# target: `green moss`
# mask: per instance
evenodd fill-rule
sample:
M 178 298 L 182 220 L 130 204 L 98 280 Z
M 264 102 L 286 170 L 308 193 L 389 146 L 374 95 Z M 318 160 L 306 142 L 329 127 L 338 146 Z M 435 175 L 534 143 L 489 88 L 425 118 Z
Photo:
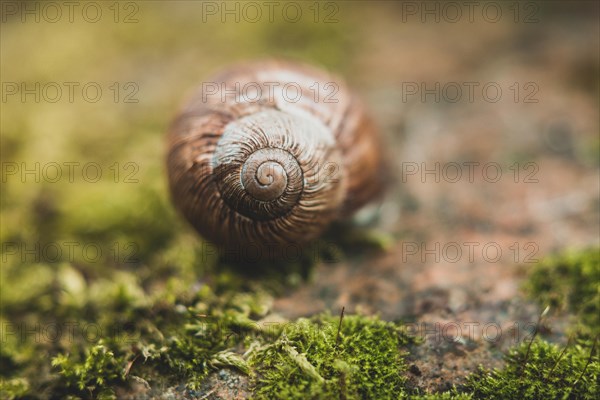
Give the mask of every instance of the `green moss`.
M 598 388 L 598 378 L 600 367 L 596 342 L 599 328 L 600 302 L 600 251 L 597 247 L 578 251 L 568 251 L 546 258 L 532 269 L 525 284 L 526 292 L 543 307 L 548 306 L 555 309 L 573 314 L 575 319 L 572 329 L 576 343 L 560 347 L 538 337 L 533 342 L 527 341 L 509 351 L 506 357 L 506 364 L 502 369 L 488 370 L 482 369 L 468 378 L 468 382 L 459 392 L 471 394 L 473 398 L 492 399 L 519 398 L 531 399 L 544 398 L 569 398 L 596 399 L 600 394 Z
M 507 365 L 502 369 L 490 371 L 482 370 L 470 376 L 467 384 L 463 390 L 472 394 L 473 398 L 490 399 L 597 399 L 600 395 L 598 387 L 598 378 L 600 371 L 600 365 L 597 352 L 593 349 L 590 341 L 562 349 L 555 345 L 542 340 L 536 340 L 531 345 L 527 342 L 515 349 L 511 350 L 507 357 Z
M 600 327 L 600 271 L 600 248 L 591 248 L 586 250 L 574 251 L 568 251 L 545 259 L 534 267 L 526 284 L 526 289 L 530 296 L 535 299 L 543 307 L 548 305 L 552 308 L 572 313 L 577 317 L 576 329 L 582 334 L 592 337 L 597 334 Z
M 432 394 L 420 395 L 412 396 L 409 398 L 416 400 L 466 400 L 473 399 L 472 394 L 461 393 L 457 393 L 453 391 L 452 392 L 448 392 Z
M 301 319 L 287 326 L 277 340 L 252 355 L 251 364 L 254 369 L 257 398 L 284 398 L 295 399 L 318 398 L 385 398 L 400 397 L 405 393 L 404 388 L 406 379 L 404 374 L 405 368 L 401 347 L 408 342 L 396 325 L 373 318 L 358 316 L 344 317 L 338 337 L 338 319 L 330 316 L 321 316 L 310 319 Z
M 285 284 L 271 284 L 280 276 L 265 274 L 260 280 L 249 279 L 213 259 L 214 265 L 205 265 L 201 276 L 198 269 L 204 256 L 193 236 L 184 233 L 149 260 L 155 267 L 147 270 L 142 263 L 135 271 L 125 267 L 112 272 L 110 277 L 94 266 L 73 265 L 69 263 L 23 265 L 8 263 L 6 273 L 13 283 L 3 306 L 3 330 L 7 324 L 64 323 L 75 320 L 82 326 L 95 324 L 103 329 L 92 341 L 77 330 L 73 338 L 65 335 L 59 340 L 41 340 L 33 335 L 22 337 L 11 327 L 1 348 L 3 397 L 14 398 L 38 395 L 42 390 L 55 396 L 110 397 L 122 390 L 127 391 L 133 378 L 147 382 L 152 387 L 170 387 L 184 384 L 189 390 L 200 390 L 208 374 L 221 368 L 233 369 L 250 376 L 254 396 L 261 398 L 399 398 L 448 399 L 516 397 L 529 398 L 570 396 L 581 398 L 597 395 L 598 358 L 596 353 L 590 359 L 591 345 L 589 340 L 562 349 L 539 338 L 529 348 L 527 343 L 509 352 L 505 368 L 491 371 L 481 370 L 470 377 L 466 385 L 448 392 L 420 396 L 407 386 L 403 348 L 408 340 L 396 325 L 370 317 L 349 315 L 344 317 L 338 337 L 339 317 L 327 315 L 287 322 L 270 313 L 273 297 Z M 543 305 L 553 298 L 553 304 L 580 313 L 597 293 L 590 286 L 596 260 L 594 251 L 572 259 L 565 255 L 552 258 L 561 262 L 544 261 L 532 271 L 532 284 Z M 39 354 L 52 361 L 39 367 Z M 27 299 L 28 308 L 22 308 L 24 294 Z M 265 325 L 264 321 L 279 321 L 274 325 Z M 586 319 L 590 328 L 595 321 Z M 549 282 L 546 275 L 555 276 Z M 575 293 L 571 286 L 581 290 Z
M 373 318 L 360 316 L 345 316 L 338 336 L 338 319 L 327 315 L 267 326 L 261 325 L 256 319 L 268 311 L 269 296 L 265 294 L 240 294 L 230 297 L 214 294 L 209 289 L 201 291 L 197 304 L 185 311 L 184 321 L 153 340 L 149 335 L 138 343 L 139 353 L 126 350 L 115 341 L 90 346 L 81 358 L 60 354 L 53 359 L 53 365 L 59 368 L 63 381 L 60 387 L 61 393 L 80 395 L 85 391 L 96 396 L 110 396 L 115 387 L 124 386 L 127 373 L 133 374 L 152 384 L 160 383 L 175 384 L 183 380 L 189 389 L 198 390 L 209 372 L 222 368 L 230 368 L 253 377 L 257 398 L 328 398 L 332 396 L 349 398 L 385 398 L 404 393 L 405 369 L 401 347 L 409 341 L 396 325 Z M 157 374 L 168 377 L 161 382 L 156 380 Z M 139 359 L 138 366 L 132 366 Z
M 274 296 L 295 283 L 282 279 L 282 274 L 295 276 L 296 283 L 309 276 L 309 262 L 266 267 L 259 278 L 249 276 L 206 253 L 194 234 L 183 230 L 153 253 L 146 253 L 139 264 L 105 267 L 101 264 L 55 263 L 21 263 L 8 259 L 2 278 L 11 282 L 3 293 L 3 336 L 7 339 L 0 350 L 3 398 L 17 398 L 45 393 L 56 396 L 107 397 L 129 390 L 132 379 L 144 381 L 152 387 L 171 387 L 183 384 L 190 390 L 200 390 L 208 375 L 221 368 L 233 369 L 249 376 L 254 396 L 261 398 L 359 398 L 420 397 L 407 385 L 403 347 L 408 341 L 395 324 L 364 316 L 346 316 L 337 336 L 339 317 L 327 314 L 288 322 L 270 313 Z M 424 399 L 486 398 L 492 394 L 529 398 L 569 394 L 578 397 L 593 395 L 598 374 L 597 354 L 585 368 L 591 349 L 589 340 L 568 347 L 565 351 L 538 338 L 532 345 L 525 363 L 526 344 L 510 352 L 504 369 L 476 372 L 466 386 L 444 393 L 423 395 Z M 582 315 L 589 333 L 597 324 L 588 309 L 598 295 L 593 284 L 598 261 L 596 252 L 591 250 L 552 257 L 534 268 L 528 285 L 541 304 L 549 304 Z M 72 338 L 64 334 L 57 341 L 31 334 L 23 336 L 18 332 L 40 324 L 36 331 L 43 332 L 45 324 L 65 324 L 76 320 L 80 327 L 99 326 L 101 334 L 90 339 L 79 329 Z M 278 321 L 275 325 L 265 325 L 264 321 Z M 48 361 L 39 365 L 40 354 Z
M 29 390 L 29 384 L 27 380 L 22 378 L 6 379 L 0 379 L 0 398 L 8 400 L 12 400 L 24 396 Z
M 73 360 L 73 358 L 66 355 L 58 355 L 52 361 L 52 365 L 60 368 L 61 373 L 65 378 L 67 387 L 78 390 L 84 394 L 88 391 L 95 394 L 100 398 L 108 398 L 113 397 L 114 393 L 108 385 L 124 380 L 124 365 L 123 361 L 115 357 L 114 353 L 110 350 L 101 342 L 100 343 L 87 349 L 84 359 L 80 362 Z

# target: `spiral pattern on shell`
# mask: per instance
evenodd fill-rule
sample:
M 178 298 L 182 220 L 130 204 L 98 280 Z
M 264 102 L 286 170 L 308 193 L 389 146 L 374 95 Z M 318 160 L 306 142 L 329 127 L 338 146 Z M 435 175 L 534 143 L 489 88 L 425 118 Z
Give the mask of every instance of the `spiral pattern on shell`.
M 174 202 L 201 235 L 220 245 L 227 247 L 243 246 L 268 247 L 287 244 L 302 244 L 320 234 L 331 221 L 349 214 L 374 196 L 381 188 L 379 150 L 375 133 L 361 106 L 338 79 L 315 69 L 287 62 L 267 61 L 235 67 L 209 81 L 218 91 L 209 91 L 206 85 L 194 96 L 173 123 L 169 132 L 168 171 L 170 187 Z M 269 92 L 252 101 L 245 101 L 240 90 L 247 84 L 265 84 L 269 82 L 297 84 L 302 89 L 299 101 L 293 103 L 280 92 Z M 316 102 L 309 86 L 317 84 L 322 87 L 336 81 L 338 91 L 335 103 Z

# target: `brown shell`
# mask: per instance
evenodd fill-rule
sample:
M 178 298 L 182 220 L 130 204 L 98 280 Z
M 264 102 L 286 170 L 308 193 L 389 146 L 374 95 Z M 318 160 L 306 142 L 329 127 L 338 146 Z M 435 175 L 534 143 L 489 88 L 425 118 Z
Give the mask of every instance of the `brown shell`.
M 372 123 L 358 100 L 339 78 L 314 68 L 285 61 L 263 61 L 236 66 L 206 81 L 174 120 L 169 132 L 167 165 L 171 193 L 175 204 L 200 234 L 217 244 L 227 247 L 251 245 L 261 248 L 285 245 L 300 245 L 318 236 L 332 220 L 347 216 L 377 195 L 381 188 L 381 168 L 378 139 Z

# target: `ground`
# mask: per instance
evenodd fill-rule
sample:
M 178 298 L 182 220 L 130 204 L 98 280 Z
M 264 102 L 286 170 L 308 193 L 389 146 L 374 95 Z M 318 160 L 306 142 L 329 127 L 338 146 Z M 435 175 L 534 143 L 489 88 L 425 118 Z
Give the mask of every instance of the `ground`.
M 399 3 L 338 4 L 335 23 L 314 23 L 306 4 L 305 18 L 294 24 L 282 18 L 256 23 L 209 18 L 199 3 L 153 3 L 122 9 L 118 19 L 106 3 L 102 21 L 91 23 L 75 13 L 75 21 L 39 22 L 17 14 L 2 19 L 2 235 L 0 391 L 2 398 L 118 397 L 123 398 L 185 398 L 308 397 L 386 398 L 384 383 L 394 382 L 397 397 L 423 395 L 483 398 L 596 397 L 598 392 L 598 309 L 600 197 L 598 6 L 594 3 L 520 3 L 518 17 L 508 3 L 502 7 L 504 17 L 494 23 L 478 14 L 455 23 L 411 13 Z M 169 199 L 164 171 L 165 131 L 185 95 L 211 72 L 234 61 L 267 56 L 287 56 L 320 65 L 344 77 L 365 101 L 382 133 L 389 181 L 385 195 L 350 220 L 337 223 L 298 259 L 243 269 L 224 260 L 178 216 Z M 78 88 L 70 100 L 65 82 L 100 85 L 103 96 L 93 103 Z M 57 83 L 64 95 L 54 102 L 50 86 L 39 95 L 23 95 L 22 81 L 31 87 Z M 379 349 L 364 333 L 371 332 L 388 346 Z M 133 9 L 136 23 L 123 20 Z M 54 164 L 58 164 L 62 175 L 55 179 Z

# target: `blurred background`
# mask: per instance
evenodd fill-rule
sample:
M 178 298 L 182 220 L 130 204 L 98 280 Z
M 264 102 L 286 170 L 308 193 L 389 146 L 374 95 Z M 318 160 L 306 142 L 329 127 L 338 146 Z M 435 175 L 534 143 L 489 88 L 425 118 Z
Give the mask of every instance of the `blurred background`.
M 315 64 L 342 76 L 361 95 L 381 129 L 395 182 L 375 208 L 378 219 L 373 228 L 391 238 L 383 254 L 362 253 L 315 270 L 316 279 L 277 297 L 274 307 L 287 318 L 339 307 L 384 315 L 387 319 L 413 318 L 433 321 L 449 317 L 509 321 L 515 318 L 503 302 L 516 296 L 523 264 L 561 249 L 599 245 L 599 23 L 597 2 L 476 2 L 472 9 L 459 2 L 275 2 L 271 3 L 206 1 L 90 2 L 9 2 L 2 2 L 1 47 L 2 114 L 1 123 L 2 194 L 1 202 L 2 280 L 2 321 L 33 323 L 70 319 L 101 321 L 104 315 L 94 304 L 110 299 L 116 311 L 120 304 L 148 304 L 158 300 L 171 302 L 219 261 L 170 206 L 164 170 L 165 134 L 170 121 L 188 95 L 212 73 L 229 64 L 249 59 L 284 57 Z M 25 342 L 15 342 L 12 352 L 1 355 L 14 372 L 26 370 L 33 351 Z M 455 242 L 465 251 L 456 263 L 452 257 L 426 255 L 422 250 Z M 500 247 L 503 255 L 492 263 L 480 249 L 490 242 Z M 480 243 L 471 261 L 465 242 Z M 522 318 L 534 318 L 536 308 Z

